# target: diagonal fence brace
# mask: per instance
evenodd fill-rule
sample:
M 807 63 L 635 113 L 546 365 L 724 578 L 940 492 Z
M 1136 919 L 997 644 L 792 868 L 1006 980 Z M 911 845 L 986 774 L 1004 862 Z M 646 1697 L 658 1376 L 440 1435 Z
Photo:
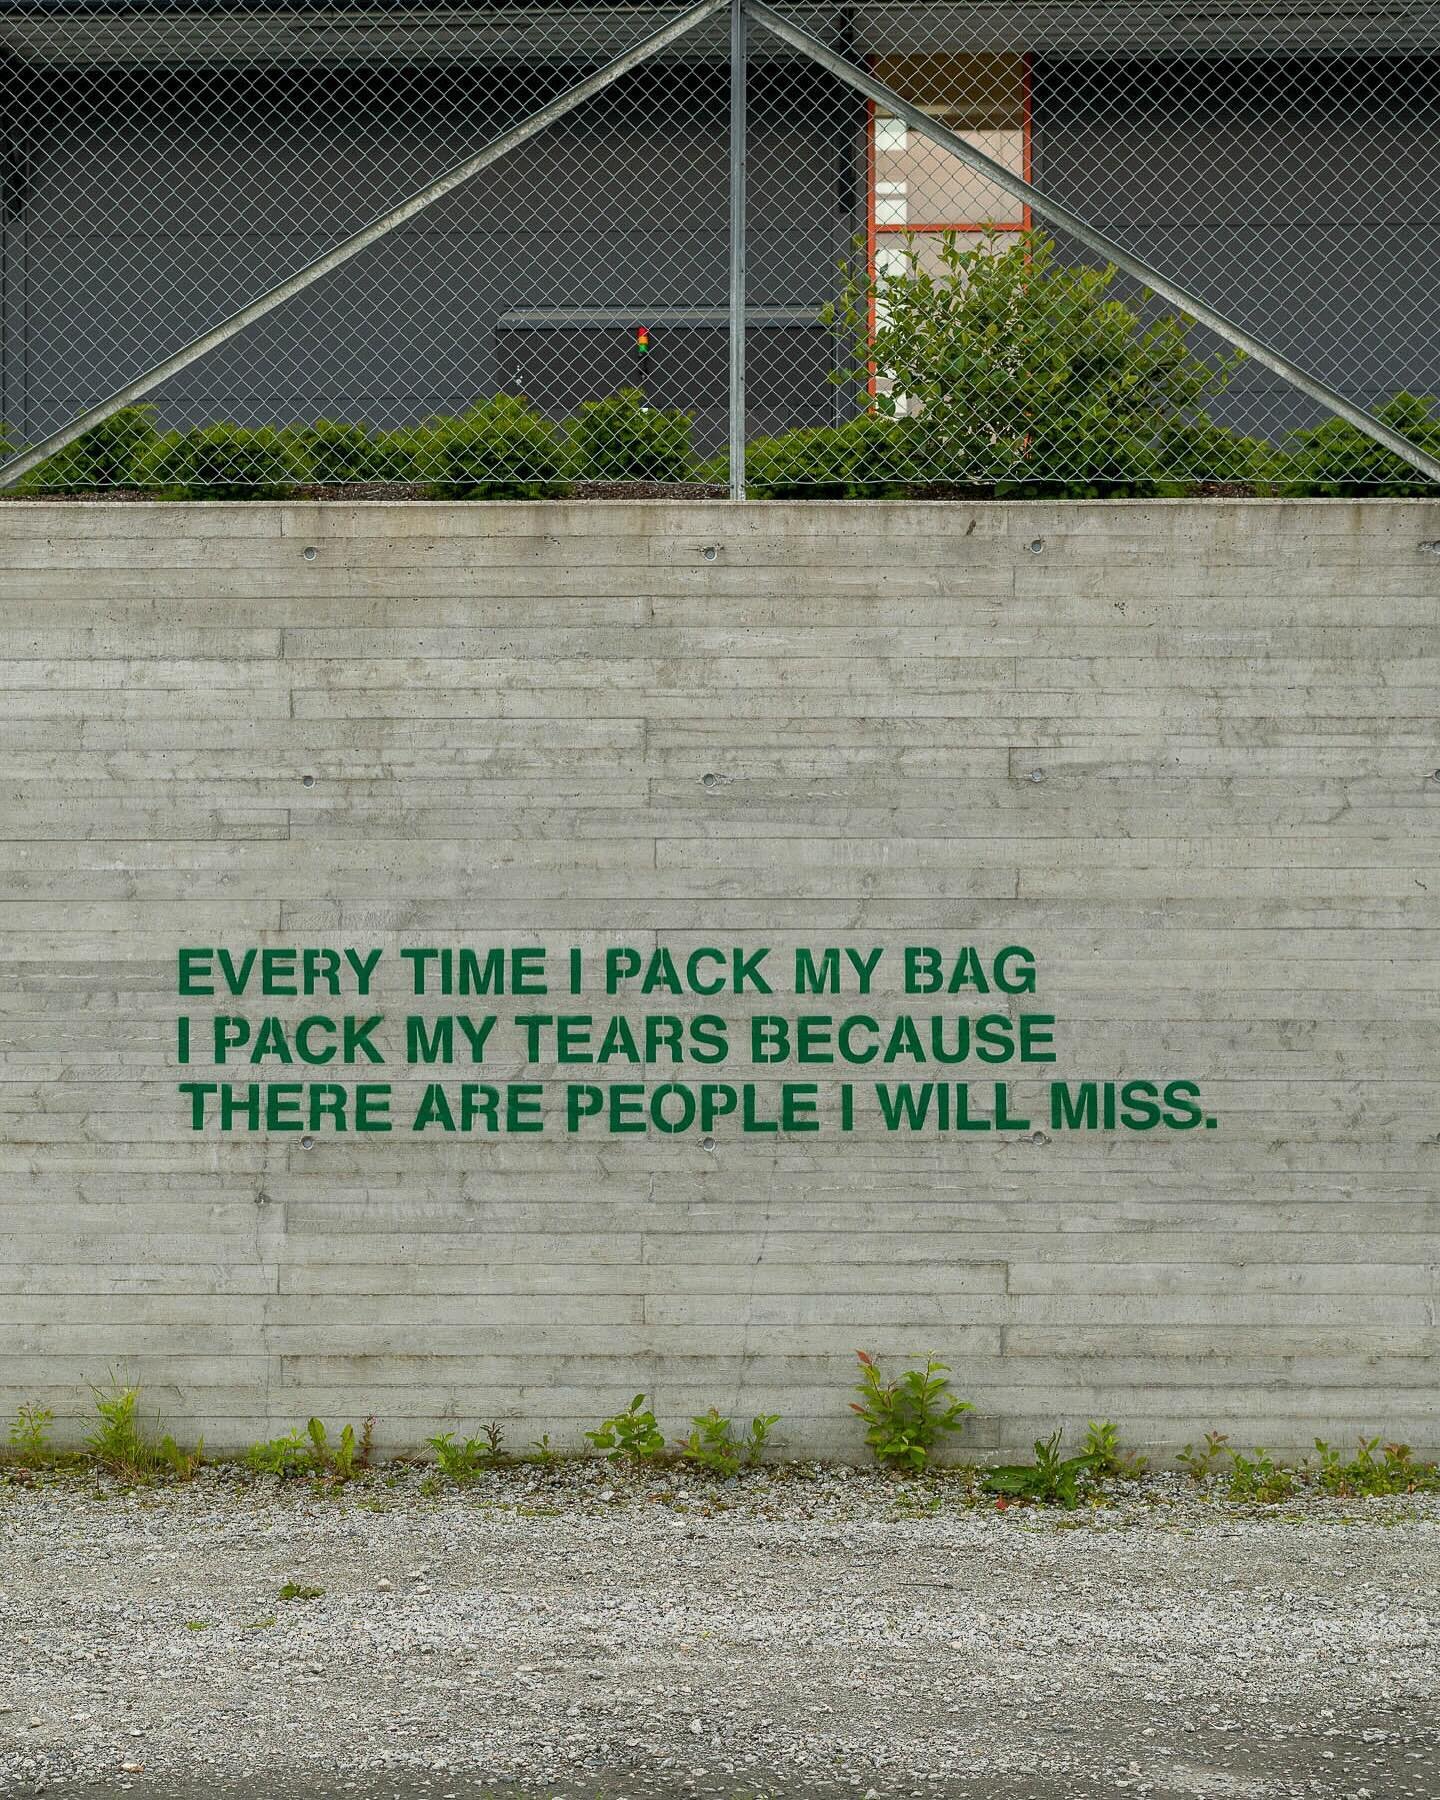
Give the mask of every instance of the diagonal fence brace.
M 1125 248 L 1079 214 L 1014 173 L 881 82 L 775 12 L 761 0 L 742 0 L 745 12 L 759 26 L 817 63 L 835 78 L 886 109 L 910 129 L 949 152 L 1052 223 L 1214 333 L 1434 481 L 1440 481 L 1440 460 L 1429 454 L 1169 277 Z
M 90 430 L 242 332 L 526 142 L 719 13 L 728 11 L 732 0 L 700 1 L 499 135 L 482 148 L 231 314 L 35 445 L 0 466 L 0 487 L 8 486 Z

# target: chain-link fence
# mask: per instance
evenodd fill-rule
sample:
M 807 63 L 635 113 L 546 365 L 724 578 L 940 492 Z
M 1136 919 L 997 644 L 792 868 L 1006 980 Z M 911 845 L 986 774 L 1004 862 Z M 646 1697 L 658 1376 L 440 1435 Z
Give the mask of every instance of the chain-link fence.
M 1440 4 L 1280 0 L 939 0 L 934 4 L 705 0 L 687 7 L 548 0 L 0 0 L 7 125 L 0 165 L 0 396 L 10 492 L 115 490 L 239 496 L 331 487 L 476 496 L 647 489 L 786 495 L 1425 491 L 1440 471 L 1440 283 Z

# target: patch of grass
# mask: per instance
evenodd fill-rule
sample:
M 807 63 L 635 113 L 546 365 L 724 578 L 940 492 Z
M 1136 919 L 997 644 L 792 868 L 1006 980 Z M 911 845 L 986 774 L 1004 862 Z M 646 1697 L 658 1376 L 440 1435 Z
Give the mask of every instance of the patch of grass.
M 284 1584 L 279 1591 L 279 1598 L 286 1602 L 308 1602 L 324 1597 L 325 1591 L 322 1587 L 290 1581 Z

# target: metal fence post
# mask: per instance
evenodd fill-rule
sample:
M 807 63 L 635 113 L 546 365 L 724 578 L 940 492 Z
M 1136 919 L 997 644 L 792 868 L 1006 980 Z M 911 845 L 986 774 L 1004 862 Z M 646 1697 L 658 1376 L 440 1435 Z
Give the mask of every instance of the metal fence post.
M 747 285 L 746 281 L 747 73 L 747 18 L 743 0 L 731 0 L 730 17 L 729 226 L 729 343 L 728 444 L 729 497 L 733 500 L 745 499 L 746 385 L 745 348 Z

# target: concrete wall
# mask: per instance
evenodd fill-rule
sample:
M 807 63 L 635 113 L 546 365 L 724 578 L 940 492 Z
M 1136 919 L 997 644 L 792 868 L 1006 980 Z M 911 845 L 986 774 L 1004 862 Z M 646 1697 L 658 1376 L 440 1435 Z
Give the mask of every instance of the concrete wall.
M 857 1345 L 899 1361 L 937 1351 L 978 1406 L 972 1444 L 1018 1446 L 1059 1422 L 1114 1416 L 1134 1440 L 1172 1446 L 1212 1426 L 1279 1448 L 1368 1429 L 1436 1445 L 1437 1089 L 1440 503 L 1209 503 L 1065 505 L 2 505 L 0 991 L 0 1410 L 39 1397 L 71 1417 L 109 1369 L 139 1380 L 176 1429 L 230 1445 L 305 1418 L 377 1416 L 389 1444 L 498 1415 L 518 1443 L 545 1429 L 562 1441 L 643 1386 L 671 1428 L 698 1408 L 779 1410 L 789 1446 L 856 1447 L 844 1401 Z M 1196 1076 L 1216 1131 L 885 1136 L 867 1115 L 852 1137 L 579 1137 L 222 1135 L 189 1131 L 173 1059 L 177 946 L 654 943 L 1033 946 L 1062 1060 L 1014 1077 L 1027 1105 L 1051 1077 Z

